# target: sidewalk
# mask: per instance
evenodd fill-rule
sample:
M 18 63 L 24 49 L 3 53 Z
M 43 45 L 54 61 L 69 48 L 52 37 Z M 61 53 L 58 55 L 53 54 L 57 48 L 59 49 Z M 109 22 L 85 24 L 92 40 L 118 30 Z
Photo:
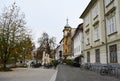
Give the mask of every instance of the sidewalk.
M 55 81 L 56 76 L 57 72 L 57 70 L 53 69 L 49 69 L 35 68 L 16 68 L 18 69 L 14 69 L 14 71 L 8 72 L 0 72 L 0 81 Z
M 102 76 L 98 73 L 92 71 L 84 70 L 83 70 L 79 68 L 72 67 L 65 65 L 59 65 L 58 67 L 58 71 L 56 81 L 120 81 L 120 80 L 115 78 L 115 77 L 106 76 Z

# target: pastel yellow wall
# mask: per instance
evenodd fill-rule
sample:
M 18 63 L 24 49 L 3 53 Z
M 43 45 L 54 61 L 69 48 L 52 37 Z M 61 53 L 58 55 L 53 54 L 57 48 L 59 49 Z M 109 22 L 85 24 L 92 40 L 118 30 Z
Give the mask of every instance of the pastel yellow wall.
M 69 56 L 71 52 L 71 38 L 68 34 L 68 36 L 64 37 L 63 42 L 64 42 L 63 51 L 63 55 L 65 56 Z M 69 31 L 68 30 L 68 32 L 69 32 Z

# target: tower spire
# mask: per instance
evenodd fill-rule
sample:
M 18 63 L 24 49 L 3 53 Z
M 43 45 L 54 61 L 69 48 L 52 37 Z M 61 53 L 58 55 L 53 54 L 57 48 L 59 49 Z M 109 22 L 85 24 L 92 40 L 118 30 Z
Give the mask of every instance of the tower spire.
M 66 27 L 69 27 L 68 21 L 69 19 L 67 17 L 66 22 Z
M 68 25 L 68 18 L 66 20 Z

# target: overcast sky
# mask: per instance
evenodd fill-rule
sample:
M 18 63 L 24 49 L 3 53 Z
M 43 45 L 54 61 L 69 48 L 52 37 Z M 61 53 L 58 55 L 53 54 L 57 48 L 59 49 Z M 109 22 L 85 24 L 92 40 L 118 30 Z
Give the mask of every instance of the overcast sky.
M 78 24 L 82 23 L 82 20 L 78 18 L 80 17 L 80 16 L 83 12 L 90 1 L 91 0 L 0 0 L 0 15 L 4 7 L 10 5 L 14 2 L 16 2 L 16 3 L 21 9 L 21 11 L 25 13 L 26 20 L 27 24 L 27 27 L 32 30 L 32 34 L 33 40 L 36 44 L 38 40 L 38 39 L 44 31 L 45 32 L 49 34 L 49 36 L 53 36 L 56 37 L 57 45 L 62 38 L 63 34 L 63 29 L 66 24 L 66 20 L 68 17 L 69 21 L 68 21 L 70 26 L 74 28 L 76 28 Z

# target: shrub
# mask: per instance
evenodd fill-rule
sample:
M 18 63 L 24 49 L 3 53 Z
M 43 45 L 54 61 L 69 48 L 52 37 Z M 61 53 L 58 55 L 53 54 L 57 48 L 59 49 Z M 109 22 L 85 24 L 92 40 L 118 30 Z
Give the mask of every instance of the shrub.
M 11 68 L 5 67 L 7 68 L 0 67 L 0 71 L 4 71 L 4 72 L 8 71 L 12 71 Z
M 56 67 L 59 63 L 59 61 L 58 60 L 54 60 L 53 63 L 54 66 Z
M 67 59 L 66 62 L 66 64 L 71 65 L 73 65 L 73 61 L 71 59 Z

